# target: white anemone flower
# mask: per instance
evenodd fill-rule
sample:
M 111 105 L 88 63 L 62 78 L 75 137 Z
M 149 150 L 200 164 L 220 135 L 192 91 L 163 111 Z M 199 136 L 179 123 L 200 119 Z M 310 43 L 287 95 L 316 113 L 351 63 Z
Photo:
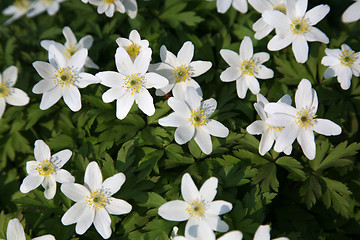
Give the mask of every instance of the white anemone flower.
M 342 43 L 341 49 L 330 49 L 326 48 L 325 50 L 326 56 L 323 57 L 321 63 L 326 66 L 329 66 L 324 73 L 324 78 L 331 78 L 337 76 L 337 79 L 340 84 L 342 89 L 346 90 L 350 88 L 352 76 L 359 77 L 360 73 L 360 52 L 355 53 L 348 45 Z
M 242 99 L 245 98 L 248 88 L 254 94 L 258 94 L 260 91 L 260 86 L 257 78 L 264 79 L 268 79 L 273 77 L 274 73 L 272 70 L 261 64 L 269 60 L 270 56 L 268 53 L 262 52 L 257 53 L 253 54 L 253 46 L 251 38 L 246 35 L 240 45 L 239 54 L 233 51 L 226 49 L 221 49 L 220 53 L 223 58 L 230 66 L 226 70 L 221 73 L 220 78 L 223 82 L 227 82 L 236 81 L 236 85 L 237 93 L 238 97 Z
M 253 240 L 270 240 L 271 236 L 270 235 L 270 226 L 268 225 L 260 225 L 255 233 Z M 275 240 L 289 240 L 289 238 L 283 237 L 279 237 L 281 238 L 272 239 Z
M 232 6 L 238 11 L 242 13 L 246 13 L 248 10 L 247 0 L 216 0 L 217 10 L 218 12 L 223 14 L 227 12 L 230 7 L 231 6 Z M 212 0 L 207 0 L 210 1 L 214 1 Z
M 184 100 L 176 97 L 172 97 L 168 99 L 168 104 L 174 111 L 174 112 L 158 121 L 161 126 L 178 127 L 175 131 L 175 141 L 181 145 L 189 141 L 193 138 L 200 148 L 205 154 L 210 154 L 212 151 L 211 135 L 224 138 L 228 136 L 229 130 L 221 123 L 210 118 L 216 108 L 217 104 L 216 99 L 211 98 L 202 102 L 202 98 L 193 87 L 187 87 Z
M 302 79 L 295 94 L 295 102 L 296 108 L 282 102 L 265 104 L 265 111 L 270 115 L 266 121 L 267 124 L 276 127 L 284 127 L 278 136 L 274 147 L 275 151 L 280 152 L 284 151 L 286 147 L 293 143 L 296 138 L 306 157 L 310 160 L 314 159 L 316 155 L 316 146 L 313 131 L 326 136 L 339 135 L 342 130 L 340 126 L 333 122 L 326 119 L 316 118 L 316 114 L 318 106 L 318 100 L 316 91 L 312 87 L 310 81 L 306 79 Z
M 168 202 L 159 207 L 158 214 L 164 219 L 172 221 L 184 221 L 188 220 L 185 227 L 185 235 L 187 240 L 194 240 L 198 238 L 202 232 L 214 231 L 223 232 L 228 232 L 229 227 L 225 222 L 221 220 L 219 216 L 232 210 L 232 204 L 222 200 L 213 201 L 217 192 L 218 180 L 216 177 L 212 177 L 205 181 L 199 191 L 196 186 L 191 177 L 188 173 L 185 173 L 182 178 L 181 187 L 181 193 L 184 200 L 176 200 Z
M 85 172 L 84 183 L 85 186 L 75 183 L 63 183 L 60 190 L 69 198 L 76 203 L 63 215 L 61 221 L 64 225 L 68 225 L 76 223 L 75 232 L 81 235 L 85 233 L 92 224 L 94 224 L 95 228 L 104 239 L 110 238 L 112 232 L 110 227 L 111 221 L 109 214 L 116 215 L 128 214 L 133 209 L 130 204 L 123 200 L 112 197 L 112 195 L 119 191 L 121 187 L 124 183 L 126 178 L 123 173 L 119 173 L 103 181 L 101 170 L 96 162 L 92 162 L 88 164 Z
M 104 12 L 107 17 L 113 17 L 115 11 L 117 11 L 121 13 L 125 13 L 126 12 L 130 18 L 135 18 L 137 14 L 137 4 L 136 0 L 86 0 L 89 2 L 94 5 L 98 6 L 97 11 L 99 14 L 103 14 Z
M 24 229 L 20 222 L 17 218 L 13 218 L 15 219 L 11 219 L 8 223 L 6 234 L 6 239 L 9 240 L 26 240 Z M 55 240 L 55 237 L 52 235 L 44 235 L 42 236 L 31 239 L 33 240 Z
M 30 1 L 28 0 L 15 0 L 13 4 L 4 9 L 2 13 L 5 15 L 13 15 L 8 20 L 3 23 L 3 25 L 7 25 L 13 22 L 23 16 L 31 9 L 30 6 Z
M 254 103 L 254 107 L 262 120 L 257 120 L 251 124 L 246 128 L 247 132 L 253 135 L 262 134 L 259 146 L 259 152 L 262 156 L 266 154 L 271 148 L 274 142 L 283 129 L 282 127 L 275 127 L 270 125 L 266 123 L 266 119 L 270 116 L 266 113 L 264 109 L 265 105 L 269 103 L 267 99 L 261 94 L 257 94 L 257 103 Z M 286 94 L 278 101 L 286 104 L 291 105 L 292 100 L 290 96 Z M 291 144 L 286 148 L 284 149 L 284 153 L 288 155 L 291 154 L 292 148 Z
M 116 115 L 118 119 L 124 119 L 129 112 L 134 102 L 137 104 L 141 111 L 143 111 L 146 115 L 150 116 L 155 113 L 155 109 L 152 97 L 147 89 L 152 88 L 160 88 L 165 86 L 168 84 L 168 80 L 158 74 L 147 72 L 151 59 L 152 52 L 150 48 L 140 53 L 133 63 L 125 48 L 119 47 L 116 52 L 115 56 L 115 60 L 118 72 L 110 71 L 100 72 L 95 75 L 101 80 L 101 84 L 111 88 L 102 95 L 103 102 L 108 103 L 117 100 Z
M 286 47 L 292 44 L 292 48 L 296 61 L 300 63 L 306 62 L 308 58 L 309 47 L 307 41 L 311 42 L 318 41 L 327 44 L 329 43 L 329 39 L 324 33 L 314 26 L 320 21 L 329 13 L 330 9 L 329 5 L 323 4 L 319 5 L 307 11 L 308 0 L 288 0 L 286 8 L 286 14 L 280 11 L 274 10 L 267 10 L 263 12 L 262 17 L 265 22 L 276 29 L 276 34 L 269 42 L 267 46 L 270 51 L 277 51 Z
M 148 40 L 144 39 L 142 41 L 140 35 L 137 30 L 132 30 L 129 35 L 129 39 L 120 37 L 116 39 L 116 42 L 119 46 L 124 48 L 131 58 L 133 61 L 139 54 L 139 53 L 149 48 L 149 44 Z
M 47 11 L 48 15 L 52 16 L 56 14 L 58 11 L 60 7 L 60 3 L 61 3 L 67 0 L 35 0 L 35 1 L 31 3 L 30 7 L 31 9 L 27 14 L 28 17 L 33 17 L 38 15 L 42 13 L 43 12 Z
M 346 23 L 354 22 L 359 20 L 360 18 L 360 0 L 354 0 L 357 2 L 355 2 L 348 7 L 344 12 L 342 16 L 342 21 Z
M 53 155 L 51 155 L 50 149 L 46 143 L 42 140 L 36 140 L 34 145 L 35 145 L 34 151 L 35 161 L 28 161 L 26 165 L 26 170 L 29 175 L 25 177 L 20 187 L 20 191 L 23 193 L 27 193 L 32 190 L 36 188 L 41 184 L 45 188 L 44 195 L 47 199 L 51 199 L 55 196 L 56 190 L 56 182 L 62 183 L 71 182 L 75 181 L 74 177 L 67 171 L 61 168 L 65 165 L 72 155 L 71 151 L 67 149 L 60 151 Z
M 190 86 L 195 88 L 202 97 L 202 92 L 199 84 L 192 78 L 198 76 L 208 71 L 211 67 L 212 63 L 208 61 L 192 61 L 194 53 L 194 45 L 189 40 L 183 44 L 176 57 L 172 52 L 168 51 L 164 45 L 160 47 L 160 57 L 162 62 L 155 64 L 151 65 L 151 70 L 165 77 L 169 80 L 169 84 L 161 89 L 156 90 L 156 96 L 162 96 L 166 94 L 172 90 L 173 96 L 177 95 L 179 98 L 184 99 L 184 95 L 186 88 Z
M 28 96 L 23 90 L 16 88 L 12 87 L 15 85 L 17 79 L 18 71 L 17 67 L 13 66 L 11 66 L 4 70 L 2 74 L 0 74 L 0 118 L 1 118 L 4 112 L 6 107 L 6 103 L 7 103 L 14 106 L 23 106 L 29 103 L 29 99 L 30 100 Z
M 70 28 L 71 27 L 65 26 L 62 31 L 63 34 L 66 40 L 65 44 L 64 45 L 60 43 L 56 42 L 52 40 L 42 40 L 40 43 L 41 46 L 48 51 L 49 51 L 49 49 L 50 45 L 54 45 L 68 60 L 78 51 L 85 48 L 89 50 L 91 47 L 93 43 L 93 38 L 90 34 L 82 38 L 78 42 L 74 34 Z M 85 67 L 98 69 L 99 67 L 89 58 L 91 57 L 86 57 Z
M 57 102 L 62 96 L 66 104 L 71 110 L 75 112 L 81 109 L 81 96 L 78 88 L 83 88 L 91 84 L 98 83 L 101 81 L 94 76 L 88 73 L 82 72 L 82 70 L 86 60 L 88 51 L 85 48 L 78 51 L 68 60 L 53 44 L 49 48 L 49 59 L 50 63 L 38 61 L 34 62 L 33 65 L 37 72 L 43 79 L 34 86 L 32 90 L 35 94 L 43 94 L 40 105 L 40 109 L 44 110 L 49 108 Z
M 277 10 L 286 13 L 286 5 L 285 0 L 249 0 L 249 4 L 252 5 L 253 8 L 260 13 L 262 13 L 267 10 Z M 270 33 L 274 28 L 265 22 L 262 17 L 256 21 L 253 25 L 253 29 L 255 32 L 254 37 L 259 40 L 262 39 Z

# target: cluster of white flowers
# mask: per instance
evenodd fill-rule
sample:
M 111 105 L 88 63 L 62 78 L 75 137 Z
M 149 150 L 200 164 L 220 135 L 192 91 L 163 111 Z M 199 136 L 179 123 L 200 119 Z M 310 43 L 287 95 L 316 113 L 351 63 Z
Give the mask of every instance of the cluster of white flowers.
M 126 12 L 130 18 L 135 18 L 137 14 L 137 4 L 136 0 L 82 0 L 82 2 L 86 3 L 90 2 L 93 5 L 97 6 L 97 12 L 100 14 L 106 13 L 104 14 L 108 17 L 113 17 L 115 11 L 117 11 L 121 13 L 125 13 Z

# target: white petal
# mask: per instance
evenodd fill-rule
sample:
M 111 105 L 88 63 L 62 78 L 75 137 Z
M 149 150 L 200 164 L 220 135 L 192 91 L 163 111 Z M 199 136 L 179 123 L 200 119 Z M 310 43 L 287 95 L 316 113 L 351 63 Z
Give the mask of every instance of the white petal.
M 239 231 L 232 231 L 230 232 L 229 232 L 225 234 L 219 238 L 217 239 L 220 240 L 242 240 L 243 234 Z
M 76 233 L 81 235 L 86 232 L 93 222 L 94 220 L 95 211 L 87 207 L 83 212 L 83 213 L 79 219 L 78 220 L 75 229 Z
M 78 70 L 79 71 L 84 66 L 86 59 L 88 55 L 88 50 L 85 48 L 78 50 L 70 59 L 68 65 L 73 67 L 73 68 Z
M 55 76 L 54 75 L 56 69 L 50 64 L 46 62 L 37 61 L 33 63 L 33 66 L 40 76 L 45 79 L 51 79 Z
M 195 184 L 190 175 L 191 174 L 185 173 L 182 178 L 181 185 L 181 193 L 185 202 L 189 203 L 190 204 L 195 200 L 200 198 L 201 197 L 199 192 Z
M 221 49 L 220 52 L 220 54 L 225 61 L 231 66 L 240 66 L 241 62 L 239 54 L 231 50 L 225 49 Z
M 103 71 L 105 72 L 100 72 L 95 75 L 96 77 L 100 79 L 100 84 L 104 85 L 108 87 L 121 87 L 123 83 L 123 79 L 126 77 L 124 75 L 117 72 L 111 71 Z
M 254 240 L 270 240 L 270 226 L 268 225 L 260 225 L 255 233 L 254 238 Z
M 34 240 L 55 240 L 55 237 L 49 234 L 48 235 L 44 235 L 39 237 L 33 238 L 31 239 Z
M 247 0 L 233 0 L 232 6 L 238 11 L 242 13 L 246 13 L 248 11 L 248 7 Z
M 359 0 L 348 7 L 345 11 L 342 16 L 342 21 L 346 23 L 353 22 L 354 22 L 360 19 L 360 5 Z
M 336 74 L 336 73 L 332 67 L 329 67 L 329 69 L 328 67 L 324 73 L 324 78 L 331 78 L 337 75 Z
M 44 178 L 44 177 L 40 175 L 33 174 L 25 177 L 20 187 L 20 191 L 23 193 L 27 193 L 32 190 L 36 188 L 43 182 Z
M 166 117 L 159 119 L 158 122 L 161 126 L 178 127 L 187 123 L 188 123 L 188 119 L 183 116 L 179 114 L 174 112 L 175 113 L 172 113 Z
M 334 56 L 334 57 L 338 58 L 341 53 L 341 50 L 339 49 L 332 49 L 326 48 L 325 51 L 326 54 L 330 56 Z
M 53 64 L 57 66 L 56 68 L 68 67 L 67 66 L 67 61 L 64 55 L 57 49 L 55 45 L 50 45 L 48 54 L 49 60 L 50 63 Z
M 119 1 L 115 1 L 114 4 L 117 11 L 121 13 L 125 13 L 125 7 L 122 2 L 118 0 Z
M 282 49 L 288 46 L 292 43 L 294 39 L 294 35 L 290 34 L 288 34 L 288 35 L 284 37 L 280 37 L 279 35 L 276 35 L 269 41 L 267 46 L 269 50 L 273 51 L 277 51 Z
M 281 102 L 276 102 L 278 103 L 269 103 L 265 105 L 264 109 L 267 113 L 271 115 L 271 114 L 278 113 L 286 114 L 292 116 L 296 116 L 297 112 L 297 110 L 293 107 L 285 103 Z
M 274 142 L 273 133 L 272 135 L 272 131 L 269 127 L 266 132 L 262 135 L 259 146 L 259 151 L 260 155 L 264 156 L 271 148 Z
M 90 49 L 93 43 L 93 37 L 89 35 L 86 36 L 80 39 L 78 44 L 82 47 L 88 49 Z
M 321 42 L 327 44 L 329 43 L 329 38 L 326 36 L 327 35 L 318 29 L 319 28 L 312 27 L 310 29 L 305 35 L 306 40 L 311 42 L 316 41 Z
M 40 162 L 41 161 L 46 160 L 50 160 L 51 154 L 50 149 L 46 143 L 42 140 L 36 140 L 34 144 L 34 155 L 36 160 Z
M 305 15 L 307 9 L 308 1 L 309 0 L 299 0 L 296 2 L 296 6 L 295 8 L 296 12 L 296 16 L 299 17 L 301 17 Z
M 152 72 L 145 74 L 145 81 L 144 86 L 147 88 L 153 88 L 153 87 L 157 89 L 161 88 L 166 87 L 169 83 L 168 79 L 164 77 L 159 74 Z
M 70 28 L 71 27 L 65 26 L 62 31 L 63 34 L 66 40 L 66 43 L 69 44 L 73 44 L 73 45 L 77 44 L 77 42 L 76 38 L 74 34 Z
M 242 74 L 242 72 L 239 67 L 233 66 L 235 67 L 231 66 L 229 67 L 221 73 L 220 78 L 223 82 L 229 82 L 237 80 Z
M 59 152 L 58 152 L 52 156 L 51 157 L 51 161 L 56 167 L 60 168 L 65 164 L 66 164 L 69 159 L 71 158 L 72 154 L 72 152 L 70 150 L 66 149 Z
M 189 205 L 189 204 L 183 201 L 177 200 L 173 201 L 171 201 L 164 204 L 160 206 L 158 210 L 158 214 L 163 218 L 170 221 L 184 221 L 189 219 L 189 215 L 186 209 Z
M 125 93 L 121 98 L 117 99 L 116 108 L 116 117 L 121 120 L 125 118 L 129 112 L 134 102 L 134 96 L 129 94 L 127 94 Z
M 212 151 L 212 144 L 210 134 L 200 128 L 196 128 L 194 139 L 195 141 L 203 152 L 206 154 L 210 154 Z
M 60 183 L 74 183 L 75 179 L 69 172 L 63 169 L 58 169 L 55 174 L 55 180 Z
M 149 67 L 149 66 L 151 59 L 152 52 L 150 48 L 148 48 L 143 51 L 142 50 L 136 58 L 134 62 L 134 66 L 136 70 L 136 72 L 141 74 L 142 75 L 146 73 Z
M 23 106 L 29 103 L 30 99 L 27 94 L 23 91 L 17 88 L 11 88 L 10 94 L 5 97 L 6 102 L 11 105 L 16 106 Z
M 313 91 L 312 86 L 309 80 L 305 79 L 302 79 L 298 86 L 297 90 L 295 94 L 295 101 L 296 107 L 297 109 L 308 108 L 311 106 L 313 99 Z
M 9 67 L 3 71 L 2 76 L 2 81 L 4 84 L 5 82 L 8 87 L 12 87 L 16 82 L 18 73 L 18 70 L 16 66 L 11 66 Z
M 306 12 L 305 16 L 303 17 L 306 19 L 308 19 L 310 25 L 315 25 L 320 21 L 329 13 L 330 9 L 330 7 L 329 6 L 325 4 L 320 4 L 322 5 L 318 5 L 310 10 Z
M 278 113 L 270 115 L 270 117 L 266 119 L 266 124 L 267 124 L 274 127 L 282 127 L 290 125 L 295 123 L 295 117 L 287 114 L 281 113 Z
M 113 176 L 106 179 L 102 184 L 102 189 L 106 189 L 106 193 L 109 197 L 110 196 L 114 194 L 119 191 L 121 187 L 124 183 L 126 178 L 124 174 L 122 173 L 118 173 Z
M 216 177 L 211 177 L 204 182 L 199 191 L 202 199 L 209 203 L 213 201 L 215 197 L 217 192 L 218 180 Z
M 255 77 L 261 79 L 268 79 L 273 78 L 274 74 L 273 70 L 272 70 L 268 68 L 263 65 L 261 65 L 258 70 L 255 74 Z
M 262 29 L 255 32 L 254 37 L 256 39 L 260 40 L 269 35 L 274 28 L 272 26 L 268 25 L 266 27 Z
M 87 57 L 85 63 L 85 65 L 83 66 L 90 68 L 99 69 L 99 66 L 93 62 L 93 60 L 89 57 Z
M 246 131 L 251 134 L 253 135 L 257 135 L 262 134 L 267 130 L 267 124 L 262 120 L 256 120 L 246 128 Z
M 271 5 L 271 1 L 255 0 L 248 0 L 249 3 L 254 9 L 260 13 L 265 12 L 263 11 L 271 9 L 274 7 Z
M 81 73 L 79 73 L 79 75 L 80 79 L 76 82 L 76 86 L 80 88 L 84 88 L 91 84 L 99 83 L 100 81 L 100 79 L 91 74 L 83 72 Z
M 135 69 L 134 64 L 125 49 L 121 47 L 117 48 L 115 56 L 115 61 L 117 69 L 119 72 L 127 76 L 136 72 Z
M 351 80 L 353 75 L 350 67 L 345 67 L 339 72 L 338 77 L 338 82 L 341 84 L 341 88 L 345 90 L 349 89 L 351 85 Z
M 253 56 L 253 46 L 251 38 L 247 36 L 246 35 L 240 45 L 239 54 L 240 52 L 240 57 L 242 60 L 251 59 Z
M 204 112 L 205 113 L 206 113 L 208 119 L 212 114 L 213 114 L 216 109 L 217 105 L 217 103 L 215 99 L 211 98 L 206 100 L 205 100 L 201 102 L 201 107 L 200 107 Z
M 185 228 L 185 235 L 187 240 L 197 240 L 199 236 L 198 236 L 200 231 L 209 231 L 204 228 L 210 228 L 210 226 L 205 222 L 206 223 L 201 223 L 202 221 L 196 218 L 190 218 L 187 222 Z M 212 240 L 214 239 L 209 239 Z M 201 230 L 200 228 L 201 226 Z
M 83 202 L 78 202 L 76 203 L 66 211 L 66 213 L 62 216 L 61 221 L 63 225 L 69 225 L 77 222 L 84 212 L 85 210 L 89 208 L 85 201 L 81 201 Z
M 246 80 L 244 75 L 242 75 L 241 78 L 236 80 L 236 85 L 237 93 L 238 97 L 242 99 L 245 98 L 248 88 Z
M 206 221 L 200 220 L 197 227 L 197 232 L 196 230 L 197 237 L 194 239 L 191 236 L 189 240 L 202 239 L 205 240 L 215 240 L 216 238 L 216 237 L 213 231 L 210 227 Z M 188 235 L 185 236 L 188 237 Z
M 75 183 L 63 183 L 61 186 L 61 190 L 67 197 L 76 202 L 83 202 L 86 197 L 86 196 L 90 195 L 90 193 L 88 189 L 82 185 Z
M 54 81 L 51 79 L 44 79 L 42 80 L 33 86 L 32 92 L 36 94 L 40 94 L 51 90 L 56 87 L 55 86 Z
M 120 215 L 129 213 L 132 209 L 132 207 L 130 204 L 123 200 L 111 197 L 110 199 L 109 197 L 109 202 L 105 207 L 105 209 L 110 213 L 108 214 L 116 215 Z
M 305 130 L 306 129 L 300 129 L 299 133 L 297 137 L 297 140 L 301 147 L 306 157 L 310 160 L 314 159 L 316 154 L 316 148 L 313 131 L 309 129 Z
M 189 64 L 191 71 L 191 77 L 196 77 L 200 75 L 201 75 L 206 72 L 211 68 L 212 64 L 211 62 L 207 61 L 194 61 Z
M 39 106 L 41 110 L 45 110 L 49 108 L 59 101 L 63 94 L 61 87 L 56 87 L 46 92 L 44 92 L 41 101 L 40 106 Z
M 137 4 L 136 0 L 123 0 L 122 4 L 123 2 L 125 9 L 125 10 L 129 17 L 133 19 L 136 17 L 138 8 L 137 9 Z
M 195 89 L 196 88 L 191 87 L 187 87 L 185 93 L 185 101 L 192 110 L 194 110 L 200 107 L 201 102 L 202 98 Z
M 98 5 L 98 7 L 97 11 L 99 14 L 103 14 L 109 7 L 109 4 L 107 4 L 104 2 L 100 2 Z
M 191 113 L 189 107 L 185 102 L 186 101 L 173 97 L 172 97 L 168 99 L 168 104 L 176 113 L 185 118 L 186 118 L 190 117 Z
M 73 111 L 75 112 L 81 109 L 81 97 L 80 92 L 77 87 L 73 86 L 70 86 L 70 88 L 64 89 L 63 93 L 63 97 L 64 101 L 69 108 Z
M 191 140 L 194 136 L 195 131 L 195 127 L 190 124 L 188 121 L 187 123 L 178 127 L 177 128 L 175 131 L 175 135 L 174 133 L 176 143 L 177 143 L 181 145 Z
M 209 206 L 206 211 L 207 214 L 216 215 L 222 215 L 231 211 L 232 207 L 233 207 L 231 203 L 221 200 L 218 200 L 211 202 Z
M 304 63 L 307 61 L 308 57 L 308 52 L 309 50 L 307 42 L 305 38 L 305 37 L 300 36 L 295 38 L 292 45 L 292 49 L 295 56 L 296 61 L 300 63 Z
M 119 87 L 114 87 L 112 88 L 111 88 L 105 92 L 104 92 L 102 96 L 102 100 L 106 103 L 108 103 L 114 101 L 116 99 L 120 99 L 126 93 L 122 90 L 124 89 Z
M 177 57 L 172 53 L 166 49 L 166 46 L 162 45 L 160 49 L 160 57 L 162 61 L 163 62 L 168 64 L 173 67 L 177 67 L 179 65 L 178 62 Z
M 30 161 L 26 162 L 26 170 L 29 175 L 32 174 L 36 174 L 38 173 L 36 169 L 37 165 L 38 167 L 38 162 L 36 161 Z
M 7 240 L 24 240 L 26 239 L 25 234 L 23 227 L 20 222 L 17 218 L 13 218 L 15 219 L 11 219 L 8 223 L 6 235 Z
M 331 55 L 329 56 L 324 56 L 321 61 L 321 65 L 322 64 L 325 66 L 330 66 L 340 64 L 340 62 L 339 58 Z
M 246 83 L 248 87 L 253 94 L 258 94 L 260 91 L 260 86 L 258 80 L 253 76 L 245 76 Z
M 340 126 L 333 122 L 329 120 L 325 119 L 316 118 L 315 123 L 314 127 L 313 125 L 313 130 L 318 133 L 327 136 L 337 135 L 341 134 L 342 130 Z
M 224 0 L 220 1 L 217 1 L 217 11 L 220 13 L 224 13 L 230 8 L 232 1 L 233 0 Z
M 201 127 L 204 130 L 209 134 L 216 137 L 220 137 L 224 138 L 228 136 L 229 132 L 228 128 L 227 128 L 221 123 L 217 121 L 212 119 L 208 119 L 207 123 Z
M 227 232 L 229 230 L 229 226 L 225 222 L 221 220 L 219 216 L 215 215 L 207 215 L 204 219 L 214 231 L 221 232 Z
M 155 108 L 151 94 L 145 88 L 135 96 L 135 101 L 138 105 L 139 109 L 145 113 L 146 115 L 151 116 L 155 113 Z
M 258 52 L 260 53 L 255 53 L 252 58 L 257 64 L 261 64 L 269 60 L 270 58 L 270 54 L 265 52 Z
M 50 199 L 51 199 L 55 196 L 56 190 L 56 182 L 54 176 L 50 175 L 51 176 L 46 176 L 44 177 L 44 181 L 42 182 L 42 186 L 43 186 L 45 190 L 44 193 L 45 198 Z
M 194 55 L 194 44 L 191 43 L 193 42 L 188 41 L 186 42 L 185 42 L 179 51 L 177 55 L 177 58 L 180 64 L 186 66 L 188 66 L 190 63 Z
M 102 174 L 100 169 L 98 165 L 95 161 L 89 163 L 86 169 L 84 179 L 85 186 L 92 192 L 98 190 L 96 189 L 100 189 L 102 184 Z
M 186 92 L 188 87 L 194 87 L 199 96 L 203 97 L 203 94 L 199 84 L 195 81 L 196 80 L 191 79 L 189 81 L 176 83 L 172 91 L 174 97 L 181 99 L 185 99 L 185 92 Z
M 287 147 L 293 143 L 297 136 L 299 131 L 299 129 L 295 123 L 284 128 L 279 135 L 274 146 L 274 150 L 277 152 L 283 152 Z
M 110 224 L 111 226 L 111 220 L 108 212 L 104 209 L 103 208 L 96 211 L 95 210 L 94 225 L 95 227 L 98 232 L 102 237 L 102 238 L 107 239 L 111 236 L 111 229 Z
M 262 17 L 265 22 L 271 26 L 275 28 L 278 28 L 282 30 L 290 28 L 289 27 L 289 20 L 287 16 L 283 13 L 279 11 L 275 10 L 267 10 L 262 13 Z

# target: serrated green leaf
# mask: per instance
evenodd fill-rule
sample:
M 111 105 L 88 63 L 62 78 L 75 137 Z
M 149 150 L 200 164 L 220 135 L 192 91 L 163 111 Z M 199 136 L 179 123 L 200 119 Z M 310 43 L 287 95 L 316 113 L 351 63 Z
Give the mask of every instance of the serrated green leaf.
M 303 168 L 300 162 L 299 162 L 295 159 L 291 157 L 282 157 L 276 160 L 276 164 L 283 167 L 289 171 L 290 173 L 290 178 L 296 180 L 303 180 L 305 179 L 305 175 L 304 171 L 300 170 Z
M 276 164 L 272 163 L 267 163 L 260 168 L 258 173 L 252 180 L 254 181 L 251 183 L 256 184 L 261 182 L 261 185 L 260 185 L 263 192 L 267 192 L 270 191 L 270 187 L 276 192 L 278 191 L 279 183 L 276 176 Z

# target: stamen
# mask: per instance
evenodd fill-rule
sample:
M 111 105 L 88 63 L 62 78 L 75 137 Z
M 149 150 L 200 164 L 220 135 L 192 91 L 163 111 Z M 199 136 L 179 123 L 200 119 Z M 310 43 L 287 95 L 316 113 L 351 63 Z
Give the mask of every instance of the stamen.
M 310 25 L 307 19 L 300 17 L 296 18 L 293 18 L 293 19 L 290 25 L 291 32 L 295 35 L 303 35 L 303 34 L 308 32 L 310 28 Z
M 247 59 L 249 60 L 245 60 L 241 63 L 241 67 L 240 68 L 243 74 L 248 75 L 254 76 L 258 69 L 258 67 L 257 67 L 255 62 L 251 59 Z
M 27 0 L 15 0 L 14 4 L 13 5 L 20 10 L 28 10 L 29 8 L 29 1 Z
M 106 194 L 102 191 L 99 191 L 97 188 L 97 190 L 93 192 L 85 198 L 87 199 L 85 200 L 88 205 L 90 209 L 94 210 L 98 210 L 104 208 L 109 202 L 109 200 Z
M 0 97 L 6 97 L 9 93 L 9 89 L 5 83 L 1 83 L 0 86 Z
M 273 10 L 277 10 L 283 12 L 285 15 L 286 13 L 286 6 L 282 4 L 279 4 L 273 8 Z
M 185 66 L 178 66 L 174 71 L 174 75 L 176 83 L 177 82 L 185 82 L 189 80 L 191 75 L 190 68 Z
M 346 49 L 342 51 L 339 57 L 340 60 L 342 65 L 348 66 L 352 65 L 355 61 L 356 59 L 356 55 L 355 51 L 348 49 Z
M 66 46 L 66 48 L 65 53 L 64 53 L 67 58 L 70 59 L 79 49 L 79 47 L 77 47 L 74 45 L 72 44 L 70 44 Z
M 55 86 L 61 85 L 59 86 L 63 87 L 66 86 L 70 88 L 71 85 L 74 85 L 74 82 L 78 81 L 79 76 L 78 75 L 76 71 L 73 71 L 73 69 L 69 67 L 65 67 L 63 68 L 57 68 L 59 69 L 55 70 L 54 79 Z
M 124 80 L 124 85 L 122 86 L 126 89 L 124 90 L 128 92 L 132 95 L 135 93 L 139 93 L 142 88 L 144 80 L 144 77 L 139 74 L 130 74 L 132 75 L 128 75 Z
M 114 2 L 114 0 L 104 0 L 105 3 L 109 4 L 113 4 Z
M 297 115 L 296 124 L 302 128 L 304 128 L 306 129 L 314 126 L 315 122 L 316 115 L 311 111 L 312 110 L 307 108 L 303 108 L 299 111 L 298 111 L 296 115 Z
M 275 130 L 273 131 L 281 132 L 282 131 L 284 127 L 277 127 L 269 125 L 268 125 L 270 129 Z
M 128 53 L 131 58 L 134 58 L 138 56 L 140 51 L 140 46 L 137 44 L 133 43 L 129 45 L 126 48 L 127 53 Z
M 54 170 L 54 166 L 51 162 L 47 160 L 42 160 L 44 161 L 41 161 L 35 169 L 36 170 L 38 171 L 39 175 L 43 176 L 47 176 L 55 173 Z
M 193 201 L 192 202 L 186 209 L 186 210 L 190 216 L 190 218 L 193 217 L 197 217 L 195 218 L 200 219 L 204 213 L 206 208 L 204 202 L 200 201 L 197 199 Z
M 198 127 L 203 126 L 207 121 L 207 114 L 203 111 L 205 110 L 199 110 L 197 107 L 197 109 L 192 111 L 191 114 L 190 118 L 188 118 L 188 119 L 193 126 Z

